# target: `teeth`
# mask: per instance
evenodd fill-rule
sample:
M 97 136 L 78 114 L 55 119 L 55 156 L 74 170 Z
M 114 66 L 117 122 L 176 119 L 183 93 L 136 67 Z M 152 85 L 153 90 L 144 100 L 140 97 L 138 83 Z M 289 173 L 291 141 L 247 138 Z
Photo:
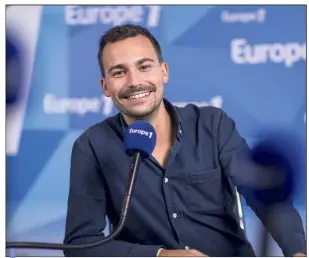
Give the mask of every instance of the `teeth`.
M 136 99 L 144 97 L 150 94 L 150 92 L 145 92 L 147 93 L 142 93 L 127 97 L 130 99 Z

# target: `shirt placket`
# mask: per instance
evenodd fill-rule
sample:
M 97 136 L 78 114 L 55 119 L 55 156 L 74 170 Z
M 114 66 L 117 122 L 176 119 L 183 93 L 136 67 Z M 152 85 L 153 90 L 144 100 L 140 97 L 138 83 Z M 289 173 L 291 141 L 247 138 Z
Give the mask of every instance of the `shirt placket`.
M 175 197 L 174 190 L 172 185 L 172 181 L 169 177 L 170 174 L 171 176 L 172 170 L 172 164 L 175 157 L 180 146 L 180 138 L 182 134 L 181 128 L 178 133 L 180 137 L 176 139 L 175 143 L 169 155 L 167 165 L 163 179 L 163 186 L 164 196 L 167 206 L 168 213 L 169 215 L 169 219 L 174 230 L 177 236 L 179 244 L 180 244 L 180 248 L 189 249 L 188 245 L 182 241 L 182 235 L 180 230 L 182 227 L 181 223 L 183 223 L 182 212 L 178 209 L 177 204 Z

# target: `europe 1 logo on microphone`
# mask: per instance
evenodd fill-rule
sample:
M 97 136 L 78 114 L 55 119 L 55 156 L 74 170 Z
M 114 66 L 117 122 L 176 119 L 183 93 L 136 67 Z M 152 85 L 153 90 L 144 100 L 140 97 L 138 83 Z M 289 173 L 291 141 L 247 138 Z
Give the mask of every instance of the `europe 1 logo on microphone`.
M 132 129 L 132 127 L 129 131 L 130 135 L 131 133 L 134 134 L 140 134 L 141 136 L 145 135 L 145 136 L 150 138 L 151 139 L 153 134 L 152 132 L 144 131 L 146 130 L 136 129 Z

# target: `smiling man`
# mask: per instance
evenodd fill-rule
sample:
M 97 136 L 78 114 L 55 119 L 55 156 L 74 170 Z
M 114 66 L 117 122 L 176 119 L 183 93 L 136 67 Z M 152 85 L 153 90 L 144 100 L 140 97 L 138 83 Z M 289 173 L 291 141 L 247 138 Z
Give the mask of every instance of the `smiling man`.
M 112 44 L 106 44 L 105 48 L 100 50 L 99 59 L 100 57 L 100 65 L 103 75 L 101 82 L 103 91 L 106 96 L 111 97 L 123 116 L 128 125 L 137 119 L 142 119 L 149 120 L 156 125 L 157 118 L 164 118 L 169 120 L 168 115 L 163 102 L 163 86 L 168 80 L 168 68 L 167 64 L 163 62 L 160 48 L 158 42 L 153 38 L 151 42 L 149 38 L 142 35 L 138 35 L 121 40 L 119 40 L 119 36 L 110 34 Z M 123 30 L 128 29 L 124 26 Z M 122 37 L 126 37 L 125 33 Z
M 118 225 L 123 197 L 129 176 L 128 171 L 130 160 L 123 148 L 123 134 L 128 125 L 137 120 L 147 120 L 154 126 L 157 136 L 157 143 L 151 157 L 141 162 L 126 223 L 123 230 L 117 238 L 104 245 L 89 249 L 65 250 L 65 256 L 237 256 L 255 256 L 254 252 L 238 222 L 237 217 L 234 212 L 235 198 L 232 185 L 235 185 L 278 243 L 286 256 L 303 256 L 306 249 L 305 235 L 299 214 L 287 199 L 273 206 L 267 205 L 254 197 L 243 182 L 258 178 L 257 172 L 261 173 L 250 160 L 245 159 L 249 149 L 245 140 L 238 134 L 234 121 L 226 115 L 223 110 L 213 107 L 198 107 L 191 104 L 181 108 L 173 106 L 169 101 L 163 98 L 164 84 L 168 82 L 169 77 L 168 66 L 163 60 L 159 43 L 145 28 L 133 25 L 115 26 L 101 37 L 98 58 L 102 74 L 101 84 L 104 95 L 111 98 L 120 111 L 117 115 L 109 118 L 91 127 L 75 141 L 72 152 L 69 196 L 65 238 L 64 242 L 68 244 L 83 244 L 99 241 L 105 237 L 102 232 L 106 225 L 106 214 L 113 225 Z M 275 223 L 267 223 L 266 218 L 275 218 Z

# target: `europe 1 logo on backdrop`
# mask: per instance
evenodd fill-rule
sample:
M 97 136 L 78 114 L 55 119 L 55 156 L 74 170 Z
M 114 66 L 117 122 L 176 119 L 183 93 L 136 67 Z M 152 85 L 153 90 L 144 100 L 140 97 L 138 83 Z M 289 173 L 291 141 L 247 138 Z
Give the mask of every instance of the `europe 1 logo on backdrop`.
M 281 43 L 277 42 L 270 44 L 249 44 L 247 40 L 243 38 L 236 38 L 231 41 L 230 47 L 231 49 L 231 57 L 232 61 L 236 64 L 264 64 L 269 62 L 278 64 L 280 63 L 284 65 L 285 67 L 290 68 L 296 63 L 300 61 L 306 61 L 306 43 L 291 42 L 285 43 Z
M 59 115 L 74 114 L 80 116 L 84 116 L 92 113 L 97 114 L 101 113 L 104 117 L 108 117 L 113 114 L 113 110 L 114 106 L 112 99 L 103 95 L 100 97 L 86 98 L 88 97 L 77 98 L 79 97 L 64 97 L 58 96 L 54 94 L 46 93 L 42 101 L 43 105 L 43 110 L 45 114 L 50 115 Z M 223 100 L 222 96 L 214 96 L 208 101 L 195 102 L 193 101 L 187 101 L 173 102 L 174 106 L 183 107 L 191 103 L 201 107 L 202 106 L 212 106 L 220 108 L 224 107 L 223 106 Z
M 161 8 L 160 6 L 67 6 L 65 9 L 65 20 L 68 25 L 88 25 L 103 24 L 115 26 L 120 25 L 127 23 L 144 23 L 149 28 L 158 26 L 160 20 Z

